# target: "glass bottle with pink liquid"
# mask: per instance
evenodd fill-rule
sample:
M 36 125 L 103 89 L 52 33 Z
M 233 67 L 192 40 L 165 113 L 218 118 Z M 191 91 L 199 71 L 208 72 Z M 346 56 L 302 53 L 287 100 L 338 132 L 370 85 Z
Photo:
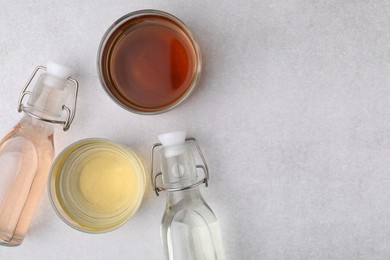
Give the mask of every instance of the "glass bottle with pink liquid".
M 49 61 L 46 67 L 40 66 L 35 69 L 25 86 L 20 96 L 18 110 L 25 113 L 20 121 L 3 138 L 0 142 L 0 245 L 16 246 L 21 244 L 24 238 L 36 207 L 47 182 L 49 171 L 54 158 L 54 146 L 53 141 L 54 129 L 56 124 L 62 125 L 64 131 L 68 130 L 74 118 L 76 106 L 78 87 L 78 82 L 70 77 L 70 70 L 63 66 Z M 70 108 L 66 105 L 68 98 L 73 91 L 73 96 Z M 40 74 L 33 88 L 29 87 L 39 73 Z

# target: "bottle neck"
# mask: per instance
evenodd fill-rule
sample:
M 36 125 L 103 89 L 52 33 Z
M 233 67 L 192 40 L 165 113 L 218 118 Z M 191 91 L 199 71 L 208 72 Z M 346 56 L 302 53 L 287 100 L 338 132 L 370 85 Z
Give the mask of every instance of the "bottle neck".
M 195 203 L 203 202 L 204 200 L 202 195 L 199 189 L 199 187 L 195 187 L 190 189 L 179 191 L 177 191 L 167 192 L 167 204 L 173 204 L 182 203 L 185 205 L 189 205 Z
M 32 92 L 27 104 L 27 108 L 29 112 L 37 116 L 47 119 L 51 119 L 55 120 L 61 117 L 63 110 L 63 106 L 68 98 L 69 92 L 67 85 L 67 81 L 63 79 L 59 79 L 47 73 L 40 76 Z
M 177 145 L 173 146 L 165 147 L 161 150 L 161 168 L 163 184 L 166 188 L 171 189 L 183 189 L 188 187 L 197 183 L 198 179 L 194 157 L 190 145 L 186 143 Z
M 53 135 L 54 131 L 54 125 L 51 123 L 45 122 L 41 120 L 32 117 L 26 114 L 25 114 L 20 121 L 21 128 L 28 129 L 28 133 L 29 132 L 34 135 L 39 136 L 48 136 Z

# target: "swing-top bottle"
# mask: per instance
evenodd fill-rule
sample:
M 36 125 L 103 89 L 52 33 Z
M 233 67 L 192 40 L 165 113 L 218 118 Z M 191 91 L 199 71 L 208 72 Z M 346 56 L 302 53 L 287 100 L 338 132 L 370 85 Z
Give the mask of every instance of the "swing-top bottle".
M 152 179 L 155 190 L 158 196 L 160 191 L 166 191 L 166 206 L 161 225 L 161 237 L 166 260 L 180 260 L 184 259 L 199 260 L 221 260 L 225 259 L 219 226 L 216 216 L 204 199 L 199 189 L 199 184 L 208 184 L 208 169 L 205 161 L 198 144 L 194 138 L 186 138 L 186 132 L 173 132 L 158 136 L 161 143 L 153 145 L 152 152 Z M 153 172 L 153 159 L 154 149 L 162 145 L 160 152 L 160 161 L 161 171 L 155 175 Z M 204 164 L 196 165 L 193 150 L 196 149 Z M 203 170 L 205 177 L 198 181 L 197 169 Z M 157 180 L 160 175 L 162 178 L 162 185 L 157 184 Z
M 19 99 L 18 112 L 25 112 L 20 121 L 0 141 L 0 245 L 16 246 L 22 243 L 40 197 L 46 185 L 49 172 L 54 156 L 54 150 L 53 137 L 55 124 L 61 124 L 65 132 L 69 127 L 75 114 L 78 85 L 77 81 L 70 77 L 70 69 L 55 63 L 49 62 L 46 67 L 40 66 L 36 68 L 23 89 Z M 69 108 L 66 104 L 68 97 L 73 91 L 73 107 Z M 29 87 L 37 74 L 41 73 L 31 91 Z

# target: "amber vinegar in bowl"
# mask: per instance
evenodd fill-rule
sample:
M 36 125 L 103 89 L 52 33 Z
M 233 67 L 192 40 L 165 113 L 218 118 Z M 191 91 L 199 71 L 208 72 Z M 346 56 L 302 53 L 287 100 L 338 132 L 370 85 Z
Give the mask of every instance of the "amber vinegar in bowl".
M 130 111 L 143 114 L 155 114 L 167 111 L 177 106 L 191 94 L 199 81 L 201 69 L 201 57 L 198 45 L 186 25 L 177 18 L 165 12 L 154 10 L 141 10 L 127 15 L 119 19 L 108 29 L 101 42 L 98 55 L 99 78 L 106 91 L 116 103 Z

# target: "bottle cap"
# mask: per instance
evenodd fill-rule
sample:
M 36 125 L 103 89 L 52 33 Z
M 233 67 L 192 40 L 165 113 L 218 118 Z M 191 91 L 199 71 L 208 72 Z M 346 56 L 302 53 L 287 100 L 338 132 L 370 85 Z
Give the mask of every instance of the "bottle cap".
M 164 146 L 165 150 L 165 156 L 167 157 L 171 157 L 176 156 L 182 154 L 185 150 L 182 144 L 186 143 L 185 142 L 186 135 L 186 131 L 174 131 L 176 132 L 171 132 L 159 135 L 158 138 L 162 145 Z
M 48 61 L 47 64 L 47 73 L 60 79 L 64 79 L 62 80 L 68 79 L 69 76 L 70 78 L 71 73 L 71 69 L 67 67 L 51 61 Z
M 186 135 L 186 131 L 176 131 L 172 132 L 161 134 L 158 137 L 159 141 L 161 142 L 163 146 L 170 146 L 180 144 L 185 142 Z

